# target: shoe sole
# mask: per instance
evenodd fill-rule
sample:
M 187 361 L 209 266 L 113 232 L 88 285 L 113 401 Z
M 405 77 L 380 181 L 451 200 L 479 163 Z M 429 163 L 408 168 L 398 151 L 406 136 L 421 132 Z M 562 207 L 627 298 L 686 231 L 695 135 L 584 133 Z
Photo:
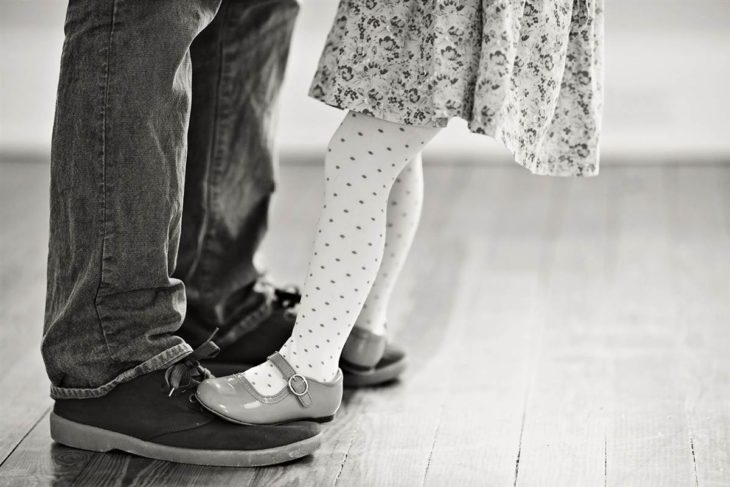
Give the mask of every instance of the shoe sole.
M 344 363 L 340 361 L 340 367 L 343 372 L 343 385 L 347 388 L 355 388 L 381 386 L 397 380 L 404 371 L 406 367 L 406 361 L 402 360 L 381 368 L 375 368 L 368 370 L 356 369 L 349 367 Z
M 51 412 L 50 420 L 51 436 L 55 442 L 71 447 L 98 452 L 106 452 L 117 450 L 148 458 L 180 463 L 210 466 L 253 467 L 279 464 L 302 458 L 315 452 L 321 446 L 321 434 L 298 442 L 278 447 L 258 450 L 214 450 L 192 449 L 162 445 L 119 433 L 71 421 Z

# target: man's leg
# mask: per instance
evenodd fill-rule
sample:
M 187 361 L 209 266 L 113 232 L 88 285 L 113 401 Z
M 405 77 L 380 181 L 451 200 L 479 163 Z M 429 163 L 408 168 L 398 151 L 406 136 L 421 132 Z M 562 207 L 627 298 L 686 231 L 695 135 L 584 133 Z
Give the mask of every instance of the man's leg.
M 224 348 L 239 338 L 271 317 L 273 303 L 252 289 L 259 275 L 252 260 L 266 230 L 269 201 L 274 188 L 274 128 L 278 96 L 287 60 L 292 30 L 299 6 L 295 0 L 223 0 L 217 17 L 192 43 L 193 87 L 192 111 L 189 134 L 189 149 L 179 261 L 175 276 L 185 282 L 188 301 L 188 312 L 180 334 L 192 344 L 201 343 L 216 327 L 221 329 L 216 340 Z M 264 357 L 283 343 L 293 325 L 292 319 L 279 334 L 274 327 L 262 327 L 260 332 L 277 335 L 267 337 L 272 343 L 253 343 L 250 336 L 246 338 L 248 349 L 259 349 Z
M 53 137 L 51 173 L 51 206 L 47 301 L 42 351 L 55 398 L 99 397 L 119 383 L 174 362 L 191 351 L 189 345 L 172 334 L 179 328 L 185 313 L 184 285 L 172 276 L 175 267 L 180 230 L 187 131 L 191 98 L 191 67 L 189 47 L 194 38 L 215 16 L 220 0 L 174 1 L 72 0 L 68 6 Z
M 225 422 L 200 407 L 193 394 L 199 383 L 210 375 L 198 362 L 216 351 L 211 343 L 191 352 L 190 346 L 174 335 L 186 313 L 183 284 L 171 276 L 175 269 L 180 227 L 191 83 L 190 43 L 215 16 L 219 0 L 71 0 L 68 11 L 53 142 L 47 311 L 42 349 L 55 400 L 50 419 L 51 437 L 60 444 L 95 451 L 121 450 L 156 459 L 206 465 L 251 466 L 281 463 L 312 453 L 320 445 L 319 426 L 303 422 L 272 426 L 245 426 Z

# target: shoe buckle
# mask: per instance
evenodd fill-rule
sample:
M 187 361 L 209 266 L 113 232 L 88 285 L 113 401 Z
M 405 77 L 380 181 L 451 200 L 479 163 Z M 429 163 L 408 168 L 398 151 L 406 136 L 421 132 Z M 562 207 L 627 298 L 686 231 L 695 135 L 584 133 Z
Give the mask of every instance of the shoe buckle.
M 297 373 L 291 376 L 288 380 L 288 386 L 291 392 L 296 396 L 303 396 L 308 393 L 309 385 L 307 379 L 302 375 Z M 293 384 L 293 380 L 298 377 L 304 384 L 304 390 L 298 393 Z

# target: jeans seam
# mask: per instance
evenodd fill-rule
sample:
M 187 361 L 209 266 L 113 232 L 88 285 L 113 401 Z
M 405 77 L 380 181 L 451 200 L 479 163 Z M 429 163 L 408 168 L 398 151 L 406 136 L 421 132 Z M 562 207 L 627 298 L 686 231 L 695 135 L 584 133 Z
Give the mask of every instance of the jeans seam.
M 99 300 L 101 288 L 105 281 L 105 271 L 107 227 L 107 198 L 106 181 L 107 145 L 107 114 L 109 106 L 109 100 L 111 69 L 111 65 L 114 31 L 117 9 L 117 0 L 112 0 L 109 39 L 107 45 L 103 100 L 102 113 L 102 130 L 101 139 L 102 143 L 101 166 L 101 244 L 100 269 L 99 281 L 94 298 L 94 307 L 98 320 L 101 333 L 104 340 L 107 351 L 110 356 L 114 356 L 106 336 L 101 315 L 99 311 Z
M 217 144 L 211 143 L 208 156 L 209 163 L 206 168 L 206 179 L 205 210 L 202 223 L 201 222 L 202 230 L 199 235 L 197 249 L 194 262 L 186 276 L 191 279 L 199 272 L 199 268 L 205 248 L 209 239 L 211 214 L 210 210 L 212 203 L 211 189 L 213 185 L 210 183 L 217 152 Z M 220 62 L 218 70 L 218 80 L 217 80 L 212 132 L 212 138 L 214 142 L 218 140 L 221 103 L 221 98 L 220 94 L 222 85 L 223 73 L 223 42 L 219 37 L 218 42 L 218 54 Z M 221 5 L 216 15 L 224 15 L 221 11 L 224 7 Z
M 205 226 L 198 255 L 194 273 L 199 274 L 199 278 L 204 282 L 208 279 L 208 272 L 201 265 L 204 261 L 203 257 L 210 242 L 213 237 L 211 221 L 215 216 L 216 212 L 211 210 L 217 203 L 220 194 L 218 189 L 223 166 L 221 153 L 223 152 L 221 139 L 222 127 L 226 118 L 230 116 L 230 103 L 226 103 L 226 95 L 225 88 L 227 84 L 225 53 L 223 40 L 225 33 L 224 31 L 219 39 L 218 53 L 220 61 L 218 81 L 216 95 L 216 110 L 214 120 L 213 141 L 211 145 L 210 164 L 208 170 Z M 224 16 L 225 21 L 228 17 L 224 11 L 218 14 Z

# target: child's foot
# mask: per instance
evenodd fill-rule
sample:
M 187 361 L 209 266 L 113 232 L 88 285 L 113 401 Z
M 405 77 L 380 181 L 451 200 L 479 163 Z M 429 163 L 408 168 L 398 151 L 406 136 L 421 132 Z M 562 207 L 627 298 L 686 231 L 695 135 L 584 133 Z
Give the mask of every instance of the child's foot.
M 199 385 L 196 396 L 199 402 L 207 409 L 221 417 L 233 422 L 245 424 L 274 424 L 304 419 L 322 422 L 332 420 L 340 405 L 342 397 L 343 379 L 342 371 L 338 371 L 332 382 L 321 382 L 311 378 L 307 378 L 300 374 L 277 352 L 270 356 L 268 361 L 277 371 L 278 376 L 283 382 L 282 388 L 272 395 L 262 395 L 243 374 L 239 374 L 215 379 L 207 379 Z
M 340 360 L 340 367 L 343 372 L 345 387 L 363 387 L 380 385 L 394 381 L 402 374 L 406 366 L 406 356 L 404 351 L 396 345 L 389 342 L 384 334 L 377 334 L 355 325 L 352 330 L 343 349 Z

